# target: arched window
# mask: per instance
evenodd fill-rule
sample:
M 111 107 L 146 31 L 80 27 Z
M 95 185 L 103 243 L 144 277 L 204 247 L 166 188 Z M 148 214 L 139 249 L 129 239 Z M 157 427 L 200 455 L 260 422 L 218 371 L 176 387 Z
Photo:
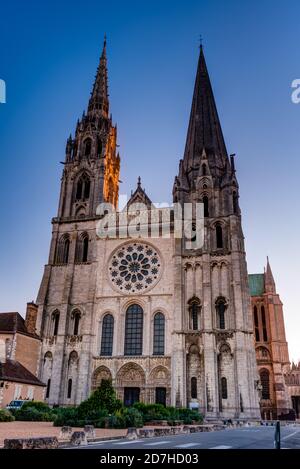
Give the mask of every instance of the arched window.
M 270 400 L 270 384 L 269 371 L 267 370 L 262 370 L 260 373 L 260 378 L 262 389 L 262 399 L 268 400 L 269 398 Z
M 257 306 L 254 306 L 254 316 L 255 334 L 255 338 L 256 342 L 259 342 L 260 340 L 259 328 L 258 315 L 258 311 Z
M 196 377 L 192 377 L 191 380 L 191 398 L 193 399 L 197 399 L 197 379 Z
M 238 197 L 236 192 L 233 192 L 232 198 L 233 206 L 233 213 L 236 214 L 238 213 Z
M 50 392 L 51 383 L 51 379 L 49 378 L 47 381 L 46 393 L 45 397 L 48 398 L 49 398 Z
M 216 303 L 217 319 L 217 327 L 220 329 L 225 329 L 225 319 L 226 303 L 224 299 L 223 298 L 219 298 Z
M 57 336 L 58 334 L 59 321 L 60 315 L 59 311 L 54 311 L 52 315 L 52 328 L 53 336 Z
M 89 177 L 85 174 L 84 174 L 78 179 L 76 189 L 76 200 L 79 201 L 84 200 L 88 200 L 90 195 L 90 181 Z
M 200 302 L 198 298 L 193 298 L 193 299 L 189 301 L 190 324 L 193 330 L 198 330 L 199 328 L 199 320 L 200 306 Z
M 75 262 L 78 263 L 88 262 L 89 242 L 89 237 L 87 233 L 86 232 L 81 234 L 79 238 L 77 240 L 76 247 Z
M 76 200 L 81 200 L 83 191 L 83 180 L 84 179 L 80 178 L 77 183 L 76 196 Z
M 217 224 L 219 225 L 216 225 L 216 241 L 217 249 L 222 249 L 223 247 L 223 231 L 221 225 Z
M 113 348 L 113 343 L 114 323 L 114 319 L 112 315 L 110 314 L 106 314 L 103 319 L 102 328 L 101 348 L 100 355 L 105 356 L 112 356 Z
M 203 164 L 202 165 L 202 175 L 205 176 L 207 175 L 207 168 L 205 163 Z
M 204 196 L 202 200 L 202 201 L 204 205 L 204 217 L 209 217 L 209 201 L 207 196 Z
M 70 399 L 72 394 L 72 380 L 71 377 L 68 381 L 67 394 L 67 398 Z
M 125 338 L 124 355 L 142 355 L 143 343 L 143 310 L 138 304 L 134 304 L 128 307 L 126 314 L 125 327 Z
M 261 311 L 262 324 L 263 332 L 263 338 L 264 342 L 267 342 L 268 340 L 267 331 L 266 320 L 265 309 L 263 305 L 261 308 Z
M 228 397 L 227 383 L 227 379 L 224 377 L 222 377 L 221 380 L 221 393 L 222 399 L 227 399 Z
M 164 355 L 165 349 L 165 318 L 163 314 L 159 312 L 155 314 L 154 318 L 153 345 L 153 355 Z
M 58 243 L 57 249 L 56 262 L 58 264 L 67 264 L 69 259 L 70 241 L 69 235 L 65 233 L 60 239 Z
M 84 236 L 83 241 L 83 253 L 82 262 L 87 262 L 88 258 L 88 251 L 89 241 L 88 236 Z
M 70 241 L 69 237 L 67 237 L 64 242 L 63 257 L 63 263 L 66 264 L 68 263 L 69 255 Z
M 79 327 L 81 318 L 81 314 L 80 311 L 75 311 L 73 314 L 73 335 L 75 336 L 79 335 Z
M 87 138 L 84 142 L 84 156 L 86 157 L 90 156 L 92 147 L 92 140 L 89 138 Z

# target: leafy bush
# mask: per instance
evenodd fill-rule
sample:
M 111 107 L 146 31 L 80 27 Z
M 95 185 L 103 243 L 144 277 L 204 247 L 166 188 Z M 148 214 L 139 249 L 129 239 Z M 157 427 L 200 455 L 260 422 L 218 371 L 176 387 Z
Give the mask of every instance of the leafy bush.
M 52 413 L 50 412 L 42 412 L 35 408 L 36 407 L 31 407 L 27 406 L 25 409 L 21 408 L 20 410 L 14 411 L 14 415 L 16 420 L 19 421 L 53 421 L 54 417 Z
M 5 409 L 0 409 L 0 422 L 10 422 L 15 420 L 14 416 L 12 414 L 9 410 Z
M 116 413 L 109 416 L 108 419 L 108 424 L 109 428 L 116 428 L 114 429 L 126 428 L 126 424 L 125 419 L 121 412 L 120 411 L 116 411 Z
M 106 380 L 102 380 L 100 387 L 95 391 L 92 394 L 88 399 L 84 401 L 78 406 L 77 411 L 78 418 L 82 419 L 87 418 L 91 415 L 93 416 L 95 411 L 99 412 L 100 410 L 104 410 L 110 414 L 111 414 L 118 410 L 122 409 L 123 405 L 116 397 L 116 394 L 111 382 L 112 381 Z
M 147 422 L 155 420 L 167 420 L 169 425 L 175 425 L 176 421 L 183 421 L 184 424 L 191 424 L 194 422 L 201 422 L 203 419 L 202 415 L 196 410 L 193 410 L 186 408 L 164 407 L 164 406 L 160 404 L 146 404 L 138 402 L 134 404 L 133 408 L 139 411 L 142 415 L 144 422 Z
M 54 426 L 75 426 L 74 423 L 77 419 L 77 408 L 73 407 L 62 408 L 57 408 L 52 410 L 52 415 L 54 415 Z
M 134 408 L 139 411 L 142 415 L 144 422 L 148 422 L 154 420 L 167 420 L 170 416 L 168 409 L 163 406 L 164 405 L 158 404 L 146 404 L 138 402 L 134 404 L 133 408 Z
M 143 415 L 140 411 L 133 407 L 134 408 L 128 408 L 124 409 L 123 414 L 123 416 L 125 420 L 125 426 L 128 427 L 134 427 L 138 428 L 143 427 L 144 423 Z
M 20 410 L 25 410 L 29 408 L 34 408 L 40 412 L 45 413 L 49 413 L 52 411 L 48 404 L 44 403 L 46 402 L 36 401 L 26 401 L 22 406 Z

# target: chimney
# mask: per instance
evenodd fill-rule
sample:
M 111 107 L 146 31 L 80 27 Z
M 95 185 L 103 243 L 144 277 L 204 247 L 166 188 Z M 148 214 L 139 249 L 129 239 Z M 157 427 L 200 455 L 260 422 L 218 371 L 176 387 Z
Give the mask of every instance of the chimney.
M 38 306 L 32 301 L 32 302 L 27 303 L 26 316 L 25 321 L 25 325 L 28 333 L 32 334 L 36 334 L 36 323 L 38 310 Z
M 0 365 L 2 362 L 2 364 L 6 362 L 6 347 L 5 342 L 4 340 L 0 340 Z

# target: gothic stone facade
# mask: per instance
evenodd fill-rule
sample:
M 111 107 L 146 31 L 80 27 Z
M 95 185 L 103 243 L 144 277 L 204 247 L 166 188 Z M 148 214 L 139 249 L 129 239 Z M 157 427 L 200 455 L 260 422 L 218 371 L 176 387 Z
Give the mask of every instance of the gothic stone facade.
M 111 379 L 119 397 L 129 405 L 136 400 L 164 403 L 168 405 L 197 407 L 208 419 L 224 418 L 259 419 L 258 382 L 253 335 L 253 327 L 244 244 L 238 198 L 238 189 L 233 157 L 228 158 L 202 48 L 200 54 L 185 152 L 173 188 L 173 202 L 203 202 L 205 227 L 204 246 L 200 249 L 187 249 L 184 240 L 173 237 L 139 238 L 98 238 L 97 225 L 103 215 L 96 210 L 100 202 L 110 203 L 117 207 L 120 160 L 116 150 L 117 132 L 110 117 L 107 84 L 106 43 L 103 50 L 87 112 L 77 124 L 75 136 L 68 139 L 61 188 L 58 216 L 52 220 L 53 229 L 50 253 L 37 299 L 38 308 L 37 329 L 43 340 L 39 377 L 47 384 L 46 397 L 49 404 L 78 405 L 105 378 Z M 151 201 L 139 183 L 126 208 L 134 202 L 142 202 L 151 209 Z
M 257 364 L 260 379 L 260 383 L 262 387 L 260 399 L 261 413 L 263 419 L 274 419 L 288 415 L 294 406 L 296 415 L 300 415 L 296 408 L 297 400 L 297 393 L 288 386 L 292 383 L 297 383 L 296 374 L 293 369 L 291 370 L 289 358 L 288 345 L 286 340 L 283 307 L 280 297 L 276 290 L 276 286 L 268 258 L 266 270 L 263 274 L 253 274 L 249 275 L 249 281 L 252 304 L 254 331 L 255 345 Z M 295 398 L 291 400 L 291 390 Z

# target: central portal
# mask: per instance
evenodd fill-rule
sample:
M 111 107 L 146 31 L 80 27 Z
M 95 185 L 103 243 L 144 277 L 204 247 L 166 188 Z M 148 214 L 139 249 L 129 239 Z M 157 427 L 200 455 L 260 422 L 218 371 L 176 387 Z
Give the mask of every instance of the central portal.
M 125 387 L 124 390 L 124 405 L 127 406 L 132 406 L 135 402 L 139 402 L 140 396 L 140 388 L 136 387 Z

